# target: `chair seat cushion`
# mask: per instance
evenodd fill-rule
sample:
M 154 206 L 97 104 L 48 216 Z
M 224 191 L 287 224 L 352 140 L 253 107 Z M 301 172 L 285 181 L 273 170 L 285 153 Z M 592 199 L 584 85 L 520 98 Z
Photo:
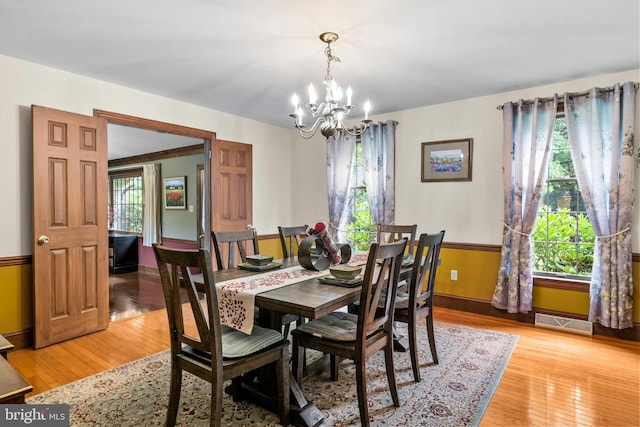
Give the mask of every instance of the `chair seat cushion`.
M 408 308 L 409 304 L 409 293 L 407 292 L 402 292 L 398 291 L 396 294 L 396 298 L 394 308 L 397 309 L 404 309 Z
M 356 314 L 341 312 L 335 312 L 316 319 L 312 320 L 297 327 L 295 331 L 302 332 L 315 336 L 340 341 L 355 341 L 356 337 L 358 316 Z
M 285 339 L 280 332 L 271 329 L 254 326 L 251 334 L 249 335 L 235 329 L 222 325 L 221 328 L 221 335 L 223 354 L 223 358 L 240 358 L 251 354 L 256 353 L 273 345 L 281 342 Z

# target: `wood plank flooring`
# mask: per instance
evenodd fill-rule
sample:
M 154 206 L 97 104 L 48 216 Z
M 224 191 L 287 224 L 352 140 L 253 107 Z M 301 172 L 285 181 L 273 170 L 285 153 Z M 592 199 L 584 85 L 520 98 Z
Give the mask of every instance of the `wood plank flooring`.
M 640 426 L 640 343 L 597 336 L 587 336 L 540 328 L 532 325 L 435 307 L 435 320 L 515 334 L 520 337 L 503 376 L 481 422 L 480 426 Z M 158 296 L 146 294 L 161 292 L 159 283 L 143 285 L 128 293 L 128 302 L 112 313 L 114 319 L 107 330 L 37 350 L 28 349 L 9 352 L 9 360 L 33 386 L 36 394 L 169 348 L 166 314 L 163 309 L 134 314 L 147 308 L 131 309 L 137 305 L 144 306 L 140 301 L 153 301 Z

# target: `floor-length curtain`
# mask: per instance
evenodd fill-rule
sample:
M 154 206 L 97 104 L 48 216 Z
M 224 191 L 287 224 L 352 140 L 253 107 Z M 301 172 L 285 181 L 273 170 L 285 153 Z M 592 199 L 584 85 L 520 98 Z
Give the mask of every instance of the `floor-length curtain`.
M 565 114 L 569 139 L 576 176 L 585 207 L 596 236 L 591 279 L 589 320 L 598 322 L 604 326 L 619 329 L 633 327 L 632 237 L 631 228 L 633 219 L 634 155 L 635 86 L 630 81 L 622 87 L 618 84 L 608 89 L 592 88 L 587 93 L 575 94 L 565 94 Z
M 504 136 L 503 155 L 504 209 L 504 226 L 501 259 L 497 282 L 492 301 L 493 306 L 513 313 L 530 311 L 532 307 L 533 271 L 531 233 L 537 217 L 544 185 L 548 172 L 552 134 L 557 106 L 557 95 L 552 98 L 541 99 L 537 98 L 532 102 L 519 101 L 516 105 L 510 102 L 503 105 Z
M 365 184 L 373 223 L 393 224 L 395 219 L 395 129 L 398 123 L 391 120 L 384 123 L 380 122 L 376 124 L 370 123 L 367 129 L 361 136 Z
M 143 246 L 150 246 L 154 243 L 161 243 L 161 191 L 162 191 L 160 183 L 161 176 L 160 169 L 160 164 L 143 164 L 143 187 L 144 191 L 143 198 L 143 223 L 142 227 L 143 233 Z
M 344 231 L 344 223 L 348 216 L 348 203 L 356 141 L 356 137 L 349 135 L 341 135 L 339 138 L 331 137 L 327 139 L 327 167 L 328 189 L 329 221 L 329 233 L 336 242 L 346 242 L 347 240 Z

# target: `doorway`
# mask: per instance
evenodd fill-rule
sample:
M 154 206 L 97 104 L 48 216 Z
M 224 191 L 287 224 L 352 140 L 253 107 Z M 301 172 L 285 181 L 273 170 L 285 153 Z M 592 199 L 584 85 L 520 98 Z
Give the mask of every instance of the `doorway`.
M 215 133 L 211 132 L 147 119 L 99 110 L 94 110 L 94 117 L 103 117 L 108 121 L 109 131 L 125 126 L 136 131 L 144 132 L 149 131 L 153 137 L 160 139 L 164 135 L 169 135 L 193 138 L 193 145 L 184 146 L 171 150 L 172 154 L 183 156 L 198 154 L 203 155 L 201 163 L 205 163 L 198 174 L 193 185 L 198 187 L 198 200 L 203 196 L 204 200 L 199 203 L 194 203 L 197 207 L 199 222 L 203 228 L 203 234 L 209 233 L 211 220 L 205 220 L 210 217 L 210 198 L 205 195 L 210 194 L 210 161 L 209 156 L 204 156 L 210 149 L 212 141 L 215 140 Z M 159 277 L 145 270 L 133 272 L 126 272 L 116 275 L 110 275 L 109 284 L 110 321 L 139 314 L 144 312 L 163 308 L 164 304 Z M 154 147 L 143 142 L 128 141 L 126 145 L 137 144 L 138 150 L 132 153 L 118 152 L 117 157 L 126 157 L 129 164 L 138 160 L 142 163 L 152 161 L 145 152 L 168 152 L 168 147 Z M 121 165 L 124 161 L 110 160 L 109 167 Z M 109 147 L 111 151 L 112 131 L 107 137 Z M 202 239 L 203 246 L 208 248 L 208 239 Z M 147 149 L 139 147 L 142 143 Z

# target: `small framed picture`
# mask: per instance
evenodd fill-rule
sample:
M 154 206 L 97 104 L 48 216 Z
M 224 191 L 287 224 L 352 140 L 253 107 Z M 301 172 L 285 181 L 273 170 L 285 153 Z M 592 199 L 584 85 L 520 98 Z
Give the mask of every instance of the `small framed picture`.
M 422 153 L 421 182 L 427 182 L 460 181 L 471 181 L 472 177 L 472 153 L 473 139 L 472 138 L 462 139 L 428 142 L 422 142 Z
M 178 177 L 164 178 L 163 192 L 164 206 L 165 209 L 186 209 L 186 177 L 184 176 Z

